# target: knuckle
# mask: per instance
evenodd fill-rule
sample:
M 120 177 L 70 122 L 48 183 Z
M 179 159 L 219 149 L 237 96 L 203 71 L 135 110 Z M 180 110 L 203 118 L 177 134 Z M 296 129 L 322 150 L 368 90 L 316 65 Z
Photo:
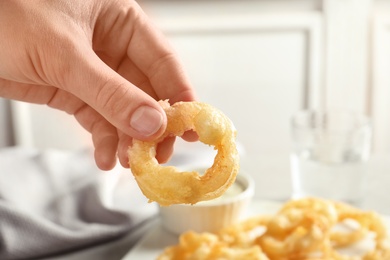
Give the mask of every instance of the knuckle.
M 125 105 L 123 101 L 123 97 L 127 95 L 129 88 L 126 87 L 124 82 L 120 83 L 114 82 L 112 80 L 108 80 L 100 86 L 96 94 L 95 99 L 97 106 L 104 110 L 106 115 L 111 116 L 115 115 L 115 114 L 119 113 L 125 109 Z
M 170 68 L 175 65 L 176 65 L 176 56 L 174 53 L 168 52 L 157 59 L 152 63 L 148 70 L 148 78 L 153 79 L 161 70 L 161 68 Z

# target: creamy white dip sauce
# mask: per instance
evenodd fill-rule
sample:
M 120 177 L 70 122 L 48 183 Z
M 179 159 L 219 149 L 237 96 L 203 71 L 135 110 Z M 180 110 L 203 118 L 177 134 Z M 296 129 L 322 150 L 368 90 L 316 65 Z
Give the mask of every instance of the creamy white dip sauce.
M 235 182 L 226 190 L 226 192 L 219 197 L 209 201 L 205 201 L 197 203 L 198 204 L 204 205 L 209 204 L 213 204 L 216 202 L 218 202 L 230 199 L 237 196 L 239 194 L 243 192 L 244 190 L 243 186 L 239 183 Z

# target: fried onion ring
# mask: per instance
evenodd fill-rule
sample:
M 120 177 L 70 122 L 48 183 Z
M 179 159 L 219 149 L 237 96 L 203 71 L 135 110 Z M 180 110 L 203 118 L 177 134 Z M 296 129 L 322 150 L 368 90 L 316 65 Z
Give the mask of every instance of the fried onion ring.
M 178 102 L 171 106 L 169 105 L 168 101 L 159 101 L 166 113 L 168 122 L 165 133 L 157 140 L 152 142 L 147 142 L 133 139 L 133 143 L 128 152 L 130 168 L 140 188 L 145 196 L 151 201 L 155 201 L 164 207 L 173 204 L 194 204 L 198 202 L 213 199 L 223 194 L 226 190 L 234 181 L 239 169 L 239 158 L 235 141 L 236 131 L 231 121 L 220 111 L 208 104 L 199 102 Z M 169 136 L 182 136 L 187 130 L 193 130 L 199 135 L 199 141 L 214 147 L 218 151 L 212 166 L 202 175 L 195 171 L 187 172 L 182 172 L 173 166 L 163 166 L 159 164 L 155 157 L 157 144 Z
M 200 234 L 194 233 L 181 235 L 180 244 L 169 247 L 160 255 L 159 260 L 196 259 L 202 260 L 213 259 L 233 260 L 240 259 L 291 260 L 390 260 L 390 247 L 385 224 L 377 213 L 369 211 L 364 211 L 346 204 L 317 198 L 303 198 L 303 199 L 287 201 L 275 214 L 268 216 L 256 216 L 223 229 L 216 233 L 204 233 Z M 361 252 L 342 252 L 350 246 L 356 246 L 355 242 L 362 242 L 371 236 L 375 245 Z M 349 233 L 339 233 L 333 229 L 338 225 L 343 223 L 347 220 L 355 221 L 357 229 Z M 201 251 L 208 254 L 200 255 Z M 370 236 L 366 236 L 369 231 Z
M 212 259 L 235 259 L 266 260 L 270 259 L 262 253 L 260 248 L 258 246 L 229 248 L 224 241 L 221 241 L 217 235 L 210 233 L 202 233 L 198 234 L 192 231 L 188 231 L 181 236 L 179 240 L 180 245 L 175 247 L 170 247 L 165 250 L 164 253 L 158 256 L 157 260 L 170 260 L 175 259 L 186 260 L 203 259 L 201 260 Z

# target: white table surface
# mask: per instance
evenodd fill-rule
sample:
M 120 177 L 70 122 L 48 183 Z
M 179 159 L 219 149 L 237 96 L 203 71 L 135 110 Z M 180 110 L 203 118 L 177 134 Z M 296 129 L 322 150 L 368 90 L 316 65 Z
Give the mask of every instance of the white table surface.
M 288 160 L 273 159 L 267 160 L 267 164 L 261 164 L 256 156 L 242 158 L 241 169 L 245 170 L 245 172 L 251 174 L 255 180 L 256 186 L 255 203 L 264 203 L 264 201 L 282 203 L 290 197 L 291 192 L 289 172 L 284 170 L 288 167 Z M 388 155 L 377 155 L 373 156 L 369 163 L 369 169 L 364 200 L 362 203 L 362 208 L 376 211 L 383 215 L 390 216 L 390 194 L 389 190 L 390 184 L 390 154 Z M 155 228 L 158 223 L 158 216 L 155 220 L 150 221 L 143 226 L 119 240 L 110 243 L 62 257 L 54 258 L 58 260 L 90 260 L 102 259 L 119 260 L 144 259 L 142 258 L 134 258 L 131 254 L 131 245 L 138 241 L 138 246 L 140 237 L 144 236 L 154 236 L 152 232 L 162 232 Z M 164 234 L 167 243 L 173 242 L 176 238 Z M 161 245 L 156 248 L 160 249 Z

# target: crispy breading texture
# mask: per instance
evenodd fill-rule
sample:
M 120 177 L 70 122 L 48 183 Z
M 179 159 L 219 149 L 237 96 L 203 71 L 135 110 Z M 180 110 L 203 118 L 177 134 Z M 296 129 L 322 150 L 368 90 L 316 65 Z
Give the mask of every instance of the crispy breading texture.
M 221 196 L 234 182 L 239 169 L 239 158 L 235 140 L 236 136 L 236 130 L 228 117 L 224 115 L 221 111 L 208 104 L 199 102 L 179 102 L 170 106 L 167 101 L 159 101 L 166 113 L 168 121 L 166 131 L 160 139 L 153 142 L 145 142 L 138 140 L 134 140 L 132 145 L 128 151 L 130 168 L 140 188 L 145 196 L 151 201 L 155 201 L 164 207 L 173 204 L 194 204 L 200 201 L 210 200 Z M 202 175 L 195 171 L 184 172 L 180 171 L 174 166 L 164 166 L 159 164 L 155 157 L 157 144 L 169 136 L 182 136 L 187 130 L 193 130 L 199 135 L 199 141 L 211 146 L 218 150 L 212 166 Z

